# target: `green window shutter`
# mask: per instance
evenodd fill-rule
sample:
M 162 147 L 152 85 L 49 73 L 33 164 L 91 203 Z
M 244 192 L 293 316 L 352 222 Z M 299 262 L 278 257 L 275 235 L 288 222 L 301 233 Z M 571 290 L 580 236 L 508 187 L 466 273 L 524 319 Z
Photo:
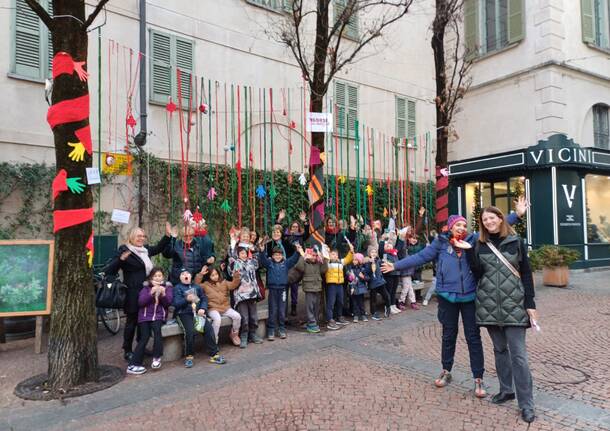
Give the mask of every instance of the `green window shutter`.
M 412 139 L 416 134 L 416 102 L 412 100 L 407 100 L 407 115 L 408 113 L 407 122 L 407 136 Z
M 337 127 L 337 133 L 341 135 L 345 134 L 345 123 L 347 95 L 346 94 L 346 84 L 339 82 L 335 81 L 335 89 L 334 93 L 335 107 L 335 123 Z
M 581 13 L 582 35 L 583 42 L 588 43 L 595 43 L 595 27 L 594 0 L 581 0 Z
M 182 38 L 175 38 L 176 43 L 175 54 L 176 59 L 175 64 L 180 69 L 181 91 L 182 102 L 183 106 L 188 106 L 189 100 L 191 82 L 190 81 L 193 71 L 193 42 Z M 176 85 L 176 95 L 177 93 L 177 83 Z
M 30 8 L 24 0 L 16 0 L 15 18 L 14 59 L 14 73 L 18 75 L 34 78 L 41 78 L 41 42 L 42 38 L 41 29 L 41 24 L 38 17 Z
M 347 87 L 348 98 L 347 111 L 347 128 L 348 126 L 347 135 L 349 137 L 355 137 L 355 127 L 358 116 L 358 87 L 349 85 Z
M 46 27 L 43 23 L 42 26 L 47 34 L 47 42 L 45 58 L 47 59 L 47 66 L 46 77 L 52 77 L 53 48 L 52 41 L 52 36 L 50 31 Z M 52 0 L 48 0 L 47 7 L 47 11 L 51 17 L 53 15 L 53 5 Z
M 406 99 L 396 96 L 395 99 L 395 108 L 396 124 L 395 137 L 399 139 L 405 138 L 407 133 L 406 116 Z
M 358 39 L 359 29 L 359 25 L 357 11 L 350 16 L 347 24 L 344 30 L 344 35 L 349 38 L 354 39 Z M 334 0 L 334 22 L 336 23 L 340 17 L 347 6 L 349 0 Z
M 172 79 L 171 54 L 171 36 L 151 30 L 151 99 L 155 101 L 163 103 L 167 102 L 172 93 L 172 82 L 176 79 Z
M 524 0 L 508 0 L 508 42 L 513 43 L 522 40 L 524 37 Z
M 464 0 L 464 28 L 466 52 L 467 57 L 472 57 L 477 55 L 478 51 L 478 24 L 479 20 L 478 15 L 478 0 Z

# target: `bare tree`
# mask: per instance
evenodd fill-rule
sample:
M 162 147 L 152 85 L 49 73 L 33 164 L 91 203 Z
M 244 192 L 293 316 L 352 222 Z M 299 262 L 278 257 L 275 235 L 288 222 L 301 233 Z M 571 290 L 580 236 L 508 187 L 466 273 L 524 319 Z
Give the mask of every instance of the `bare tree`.
M 57 230 L 55 234 L 55 263 L 53 277 L 53 301 L 48 351 L 48 388 L 52 391 L 61 393 L 84 383 L 98 380 L 97 329 L 91 270 L 87 247 L 92 235 L 92 221 L 83 215 L 83 222 Z M 48 28 L 52 36 L 53 54 L 61 53 L 62 57 L 73 70 L 64 63 L 62 73 L 55 77 L 49 114 L 47 118 L 53 130 L 57 172 L 70 179 L 85 182 L 86 168 L 92 165 L 90 142 L 88 110 L 88 97 L 89 91 L 85 71 L 81 68 L 87 61 L 88 44 L 87 29 L 109 0 L 100 0 L 92 13 L 86 18 L 84 0 L 53 0 L 54 16 L 50 16 L 37 0 L 24 0 Z M 81 193 L 61 192 L 54 198 L 54 218 L 58 220 L 69 214 L 61 211 L 72 210 L 92 210 L 93 199 L 90 187 L 86 187 Z M 63 120 L 54 121 L 55 117 L 62 117 Z
M 459 111 L 459 102 L 463 98 L 471 83 L 469 74 L 473 61 L 472 53 L 468 52 L 461 39 L 463 10 L 464 0 L 436 0 L 435 7 L 435 16 L 432 26 L 433 33 L 431 44 L 434 53 L 436 85 L 436 96 L 435 100 L 436 110 L 437 139 L 436 154 L 436 222 L 439 229 L 445 224 L 448 218 L 448 193 L 447 160 L 448 141 L 455 132 L 451 129 L 455 114 Z M 445 40 L 448 35 L 450 40 Z
M 355 60 L 361 53 L 364 47 L 382 36 L 382 32 L 390 25 L 406 15 L 413 0 L 292 0 L 289 16 L 279 28 L 276 34 L 278 40 L 289 48 L 300 67 L 304 80 L 308 83 L 311 103 L 310 112 L 322 112 L 324 97 L 333 78 L 341 69 Z M 314 238 L 320 242 L 324 241 L 323 225 L 324 221 L 323 170 L 324 158 L 318 159 L 318 155 L 324 152 L 324 133 L 312 133 L 312 156 L 310 162 L 310 207 L 312 216 L 311 231 Z M 315 19 L 315 40 L 309 40 L 311 26 Z M 331 23 L 330 14 L 331 5 L 334 5 L 334 18 Z

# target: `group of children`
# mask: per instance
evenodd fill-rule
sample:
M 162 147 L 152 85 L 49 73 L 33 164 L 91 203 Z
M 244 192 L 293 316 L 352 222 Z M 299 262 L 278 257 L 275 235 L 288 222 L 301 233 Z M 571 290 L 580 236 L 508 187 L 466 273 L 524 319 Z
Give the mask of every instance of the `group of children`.
M 127 372 L 131 374 L 143 374 L 146 370 L 142 363 L 145 346 L 151 333 L 154 337 L 152 369 L 161 367 L 162 345 L 161 326 L 167 320 L 170 304 L 174 309 L 174 317 L 183 330 L 185 339 L 185 367 L 193 367 L 194 340 L 196 332 L 201 332 L 212 363 L 221 364 L 226 362 L 218 350 L 218 335 L 223 315 L 233 321 L 229 336 L 234 345 L 246 349 L 248 343 L 263 343 L 262 338 L 257 334 L 258 322 L 257 304 L 266 296 L 268 304 L 267 341 L 287 337 L 286 327 L 287 295 L 292 294 L 292 314 L 296 316 L 296 297 L 293 290 L 300 287 L 305 294 L 306 330 L 310 333 L 320 333 L 320 310 L 323 292 L 325 303 L 324 317 L 327 330 L 337 330 L 349 323 L 345 316 L 353 316 L 353 322 L 366 322 L 370 319 L 379 320 L 401 312 L 408 306 L 414 310 L 418 309 L 412 283 L 413 273 L 396 271 L 382 275 L 381 267 L 382 261 L 395 262 L 408 254 L 419 251 L 417 231 L 407 227 L 397 230 L 392 218 L 384 234 L 379 226 L 368 226 L 352 217 L 349 225 L 337 226 L 331 218 L 326 224 L 326 246 L 304 249 L 309 229 L 304 214 L 287 228 L 281 225 L 285 215 L 281 211 L 277 225 L 273 226 L 271 239 L 259 239 L 256 233 L 245 227 L 231 230 L 227 257 L 215 266 L 204 265 L 196 275 L 184 269 L 180 271 L 180 283 L 173 286 L 164 279 L 163 270 L 153 267 L 139 295 L 139 321 L 140 338 Z M 364 298 L 369 293 L 371 314 L 366 314 Z M 398 285 L 402 285 L 401 297 L 396 300 Z M 262 283 L 261 269 L 266 271 L 266 283 Z M 346 294 L 349 299 L 349 308 L 343 307 Z M 383 301 L 378 305 L 378 295 Z

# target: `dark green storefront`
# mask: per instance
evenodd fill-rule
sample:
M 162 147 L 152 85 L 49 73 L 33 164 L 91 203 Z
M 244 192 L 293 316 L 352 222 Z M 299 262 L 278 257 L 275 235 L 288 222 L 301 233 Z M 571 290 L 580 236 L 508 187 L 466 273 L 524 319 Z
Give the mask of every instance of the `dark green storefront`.
M 477 208 L 495 204 L 505 212 L 511 208 L 511 202 L 519 195 L 524 194 L 533 203 L 527 215 L 525 232 L 528 244 L 535 247 L 545 244 L 558 244 L 579 250 L 583 259 L 574 266 L 578 268 L 610 265 L 610 151 L 601 149 L 580 147 L 564 135 L 553 135 L 548 140 L 540 141 L 537 145 L 520 150 L 453 162 L 449 163 L 450 189 L 450 213 L 459 213 L 471 220 Z

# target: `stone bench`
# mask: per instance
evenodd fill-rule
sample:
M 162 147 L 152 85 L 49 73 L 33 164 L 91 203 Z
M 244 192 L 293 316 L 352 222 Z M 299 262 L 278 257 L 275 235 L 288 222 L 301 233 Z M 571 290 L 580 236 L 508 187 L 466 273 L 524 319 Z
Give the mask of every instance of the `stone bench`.
M 180 359 L 183 355 L 184 350 L 183 345 L 184 341 L 182 329 L 177 322 L 173 321 L 174 322 L 163 325 L 161 329 L 163 340 L 164 349 L 163 358 L 166 361 L 174 361 Z M 268 318 L 268 306 L 259 304 L 257 309 L 258 315 L 258 324 L 257 335 L 264 337 L 266 334 L 266 322 Z M 219 335 L 219 342 L 224 341 L 228 341 L 228 335 L 232 322 L 230 318 L 226 317 L 222 317 Z M 201 341 L 197 340 L 196 346 L 201 345 Z

